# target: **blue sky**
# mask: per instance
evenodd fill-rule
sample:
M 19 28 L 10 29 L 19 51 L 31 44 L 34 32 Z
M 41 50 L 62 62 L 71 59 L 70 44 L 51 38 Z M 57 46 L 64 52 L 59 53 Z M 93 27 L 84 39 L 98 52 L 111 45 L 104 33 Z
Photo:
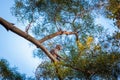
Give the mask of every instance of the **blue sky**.
M 33 50 L 37 47 L 33 46 L 30 46 L 31 43 L 19 36 L 15 34 L 10 31 L 8 33 L 0 24 L 0 58 L 2 58 L 7 59 L 10 64 L 11 67 L 18 67 L 18 70 L 19 72 L 27 74 L 27 76 L 34 76 L 34 72 L 36 67 L 39 65 L 40 61 L 38 58 L 33 58 L 33 53 L 32 55 Z M 24 26 L 18 22 L 17 21 L 15 17 L 11 15 L 10 11 L 10 7 L 14 4 L 14 0 L 0 0 L 0 17 L 1 17 L 5 19 L 10 22 L 15 23 L 16 26 L 23 30 L 24 30 L 25 26 Z

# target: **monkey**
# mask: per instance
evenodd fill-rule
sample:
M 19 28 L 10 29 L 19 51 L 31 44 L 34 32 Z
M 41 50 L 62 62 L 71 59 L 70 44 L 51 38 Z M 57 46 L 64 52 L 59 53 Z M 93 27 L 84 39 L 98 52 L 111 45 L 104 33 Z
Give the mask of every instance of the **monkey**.
M 56 47 L 55 48 L 50 50 L 50 52 L 53 56 L 54 57 L 59 61 L 63 58 L 59 55 L 58 54 L 58 50 L 59 52 L 62 48 L 62 46 L 60 45 L 56 45 Z

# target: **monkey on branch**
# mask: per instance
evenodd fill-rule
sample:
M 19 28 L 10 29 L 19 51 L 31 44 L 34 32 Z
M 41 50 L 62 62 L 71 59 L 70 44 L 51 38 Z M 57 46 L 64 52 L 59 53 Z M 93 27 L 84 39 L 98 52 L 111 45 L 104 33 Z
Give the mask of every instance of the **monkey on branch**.
M 58 50 L 59 52 L 62 48 L 62 46 L 60 45 L 56 45 L 56 47 L 55 48 L 50 50 L 50 52 L 53 56 L 54 57 L 59 61 L 63 58 L 59 55 L 58 54 Z

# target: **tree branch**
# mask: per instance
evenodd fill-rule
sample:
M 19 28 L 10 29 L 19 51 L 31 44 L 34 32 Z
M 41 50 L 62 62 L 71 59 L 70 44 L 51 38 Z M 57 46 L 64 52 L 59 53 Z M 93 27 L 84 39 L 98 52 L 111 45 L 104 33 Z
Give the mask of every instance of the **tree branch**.
M 64 35 L 62 34 L 68 35 L 72 35 L 73 33 L 76 37 L 76 40 L 78 40 L 78 37 L 77 32 L 72 32 L 62 31 L 58 31 L 58 32 L 51 34 L 47 36 L 46 36 L 40 40 L 38 41 L 41 43 L 42 43 L 47 40 L 55 37 L 59 35 Z
M 45 38 L 40 39 L 39 42 L 42 43 L 47 40 L 57 36 L 62 34 L 62 32 L 60 31 L 55 33 L 54 33 L 44 37 Z
M 27 40 L 31 42 L 43 51 L 44 51 L 45 54 L 54 62 L 58 61 L 52 56 L 52 55 L 44 46 L 40 44 L 40 42 L 28 34 L 24 32 L 18 28 L 7 21 L 0 17 L 0 24 L 3 25 L 4 28 L 8 31 L 9 30 L 13 32 Z

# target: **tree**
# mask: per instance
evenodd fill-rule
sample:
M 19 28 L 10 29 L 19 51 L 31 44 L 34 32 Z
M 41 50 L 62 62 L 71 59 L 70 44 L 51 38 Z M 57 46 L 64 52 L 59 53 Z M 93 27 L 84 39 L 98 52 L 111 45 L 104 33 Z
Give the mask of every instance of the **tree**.
M 8 61 L 4 59 L 0 59 L 0 79 L 5 80 L 7 79 L 12 80 L 24 80 L 25 79 L 25 75 L 21 74 L 17 71 L 16 70 L 15 68 L 10 68 L 9 65 Z
M 37 48 L 39 48 L 35 54 L 40 57 L 47 56 L 49 57 L 45 57 L 42 63 L 37 67 L 36 72 L 36 77 L 38 80 L 42 78 L 49 79 L 49 78 L 62 80 L 65 79 L 93 79 L 98 78 L 113 79 L 117 78 L 118 75 L 114 74 L 115 73 L 118 66 L 115 66 L 119 60 L 119 56 L 120 56 L 119 52 L 117 52 L 103 51 L 102 46 L 100 41 L 97 45 L 94 40 L 94 38 L 97 37 L 101 36 L 100 33 L 103 29 L 97 25 L 94 24 L 94 13 L 103 8 L 102 12 L 105 13 L 104 11 L 108 11 L 105 3 L 112 1 L 100 0 L 93 0 L 89 1 L 85 0 L 66 0 L 68 1 L 62 0 L 15 0 L 15 4 L 12 8 L 12 11 L 13 15 L 17 17 L 19 21 L 23 21 L 24 23 L 29 22 L 28 26 L 26 28 L 26 32 L 22 31 L 15 26 L 8 22 L 2 18 L 0 18 L 0 24 L 1 24 L 7 29 L 5 30 L 10 30 L 15 33 L 26 39 L 36 45 Z M 61 56 L 65 59 L 59 62 L 56 58 L 53 57 L 49 51 L 50 51 L 51 47 L 53 47 L 58 44 L 62 44 L 63 48 L 65 49 L 61 52 Z M 29 35 L 29 31 L 31 27 L 33 33 L 35 36 L 35 38 Z M 65 34 L 66 36 L 63 35 Z M 41 52 L 43 51 L 44 53 Z

